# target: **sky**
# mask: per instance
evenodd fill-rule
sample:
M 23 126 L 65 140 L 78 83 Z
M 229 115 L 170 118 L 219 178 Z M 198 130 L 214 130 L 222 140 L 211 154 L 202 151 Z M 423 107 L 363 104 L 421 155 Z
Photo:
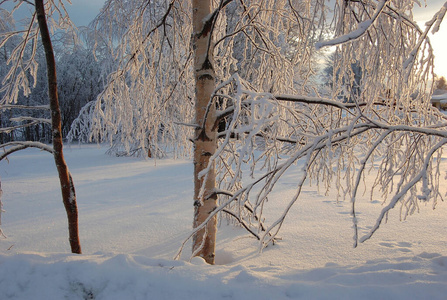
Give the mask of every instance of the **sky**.
M 71 0 L 72 5 L 69 5 L 66 0 L 63 2 L 66 3 L 66 7 L 71 18 L 77 26 L 87 26 L 94 18 L 100 11 L 102 7 L 106 0 Z

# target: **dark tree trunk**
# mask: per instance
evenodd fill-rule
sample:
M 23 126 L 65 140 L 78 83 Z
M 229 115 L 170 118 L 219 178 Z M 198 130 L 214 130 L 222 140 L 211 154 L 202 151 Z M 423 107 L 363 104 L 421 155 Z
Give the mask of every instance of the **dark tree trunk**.
M 52 126 L 52 137 L 54 152 L 54 158 L 60 181 L 63 201 L 68 219 L 69 239 L 72 253 L 81 253 L 81 249 L 79 237 L 78 222 L 78 212 L 75 191 L 71 175 L 66 164 L 63 153 L 63 144 L 61 130 L 61 115 L 58 98 L 57 84 L 56 67 L 55 59 L 50 36 L 46 20 L 45 10 L 43 0 L 35 0 L 35 7 L 43 45 L 45 52 L 47 66 L 48 86 Z

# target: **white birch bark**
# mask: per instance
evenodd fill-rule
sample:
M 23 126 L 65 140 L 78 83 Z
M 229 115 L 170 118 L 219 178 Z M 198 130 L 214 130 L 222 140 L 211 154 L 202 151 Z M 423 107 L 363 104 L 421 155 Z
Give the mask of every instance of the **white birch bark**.
M 196 83 L 196 111 L 195 122 L 198 126 L 195 131 L 194 146 L 194 221 L 193 225 L 195 229 L 208 218 L 208 217 L 215 209 L 217 205 L 217 197 L 214 193 L 215 183 L 215 171 L 213 166 L 209 169 L 205 176 L 201 176 L 201 171 L 208 167 L 210 157 L 215 153 L 217 146 L 216 134 L 218 129 L 214 127 L 215 119 L 215 105 L 208 105 L 215 88 L 215 73 L 213 67 L 213 48 L 212 39 L 210 35 L 211 26 L 211 22 L 208 17 L 211 13 L 211 1 L 193 0 L 193 47 L 195 56 L 194 63 L 194 71 Z M 209 221 L 204 229 L 196 233 L 193 240 L 193 255 L 203 257 L 208 264 L 214 264 L 217 223 L 216 216 Z

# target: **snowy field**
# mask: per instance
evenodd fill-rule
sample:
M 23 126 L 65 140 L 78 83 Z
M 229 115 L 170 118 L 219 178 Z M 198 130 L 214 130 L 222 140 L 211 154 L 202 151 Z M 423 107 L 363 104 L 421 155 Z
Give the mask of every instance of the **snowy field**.
M 65 150 L 66 158 L 74 178 L 80 214 L 80 235 L 84 255 L 70 255 L 66 220 L 54 164 L 50 155 L 34 149 L 18 152 L 0 163 L 3 197 L 2 228 L 7 237 L 0 239 L 0 299 L 246 299 L 447 299 L 447 203 L 441 202 L 433 211 L 431 204 L 421 204 L 420 212 L 400 222 L 398 208 L 393 211 L 388 220 L 371 239 L 353 249 L 353 234 L 349 200 L 337 202 L 334 195 L 325 196 L 318 193 L 315 186 L 306 186 L 305 197 L 299 200 L 293 208 L 280 235 L 282 239 L 277 245 L 268 247 L 259 255 L 257 242 L 243 229 L 227 225 L 226 220 L 220 225 L 215 266 L 209 266 L 196 259 L 189 261 L 190 245 L 179 261 L 172 260 L 191 228 L 193 208 L 192 203 L 192 162 L 183 160 L 144 160 L 136 158 L 118 158 L 105 155 L 105 149 L 94 146 L 71 146 Z M 361 232 L 365 233 L 374 224 L 377 213 L 382 207 L 381 199 L 368 200 L 366 196 L 358 205 Z M 285 200 L 294 193 L 293 173 L 275 196 L 277 201 Z

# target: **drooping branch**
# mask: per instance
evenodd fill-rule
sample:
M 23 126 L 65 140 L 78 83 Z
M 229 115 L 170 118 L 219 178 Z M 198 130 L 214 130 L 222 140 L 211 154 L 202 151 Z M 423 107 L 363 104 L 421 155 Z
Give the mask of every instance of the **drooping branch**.
M 354 188 L 351 199 L 351 215 L 353 220 L 354 234 L 354 247 L 357 247 L 358 241 L 358 224 L 356 208 L 356 197 L 360 183 L 362 177 L 368 161 L 374 152 L 384 140 L 391 132 L 385 131 L 376 141 L 370 148 L 368 152 L 362 160 L 360 164 L 360 168 L 357 173 L 357 177 L 354 186 Z
M 287 102 L 296 103 L 311 104 L 327 106 L 338 108 L 350 114 L 354 114 L 352 110 L 356 108 L 365 106 L 370 104 L 366 102 L 354 103 L 343 103 L 339 101 L 318 97 L 305 96 L 301 95 L 270 95 L 271 99 Z M 232 115 L 234 108 L 231 106 L 218 113 L 216 123 L 227 117 Z M 373 105 L 384 106 L 390 105 L 383 101 L 379 102 L 373 102 Z M 212 104 L 211 100 L 209 105 L 213 105 Z M 218 95 L 214 96 L 217 97 Z
M 28 95 L 30 91 L 29 90 L 27 77 L 25 74 L 35 63 L 33 57 L 28 60 L 28 63 L 24 64 L 21 60 L 24 55 L 29 38 L 36 39 L 38 34 L 37 29 L 34 28 L 34 22 L 37 15 L 33 12 L 32 18 L 26 31 L 25 30 L 25 35 L 21 43 L 17 46 L 9 60 L 15 59 L 15 63 L 3 79 L 3 84 L 9 80 L 9 83 L 1 89 L 4 91 L 3 97 L 0 101 L 2 105 L 9 103 L 16 103 L 20 87 L 24 88 L 24 94 Z M 8 40 L 5 37 L 0 43 L 4 43 Z M 22 76 L 16 75 L 21 72 L 23 72 Z M 35 56 L 35 51 L 33 51 L 31 56 Z M 35 44 L 34 48 L 38 46 Z
M 242 226 L 252 235 L 258 240 L 262 239 L 261 238 L 257 233 L 255 233 L 245 221 L 239 217 L 233 212 L 229 210 L 225 209 L 224 209 L 221 211 L 231 216 L 236 219 L 238 223 Z
M 9 133 L 17 129 L 31 127 L 42 123 L 51 124 L 47 119 L 40 119 L 30 118 L 30 122 L 14 126 L 0 128 L 0 133 Z
M 399 200 L 407 194 L 409 190 L 415 186 L 418 182 L 422 180 L 424 176 L 427 176 L 427 168 L 431 161 L 432 157 L 436 151 L 438 151 L 443 145 L 447 144 L 447 138 L 445 138 L 440 141 L 428 152 L 426 156 L 423 164 L 421 168 L 417 174 L 401 189 L 401 191 L 394 195 L 390 202 L 387 206 L 383 208 L 375 224 L 371 229 L 369 233 L 360 238 L 360 242 L 362 243 L 371 238 L 374 233 L 378 230 L 385 217 L 389 211 L 395 207 Z
M 48 152 L 52 154 L 54 154 L 53 148 L 43 143 L 37 142 L 26 142 L 17 141 L 15 142 L 10 142 L 3 144 L 0 145 L 0 148 L 3 148 L 3 153 L 0 154 L 0 161 L 7 157 L 9 155 L 20 150 L 22 150 L 28 148 L 37 148 Z
M 335 46 L 340 44 L 347 43 L 353 40 L 357 39 L 366 33 L 367 31 L 380 15 L 385 6 L 389 0 L 382 0 L 377 6 L 375 10 L 374 15 L 368 20 L 362 22 L 358 25 L 358 29 L 354 31 L 344 35 L 338 37 L 331 40 L 319 42 L 315 45 L 316 49 L 318 50 L 324 47 L 331 46 Z
M 310 154 L 339 145 L 352 139 L 356 136 L 365 134 L 369 131 L 379 132 L 384 131 L 382 135 L 371 148 L 361 164 L 362 168 L 360 170 L 355 184 L 353 200 L 358 188 L 362 172 L 369 157 L 383 142 L 386 136 L 390 135 L 394 132 L 399 132 L 412 134 L 417 133 L 427 136 L 437 136 L 447 138 L 445 131 L 447 124 L 436 124 L 425 127 L 406 125 L 391 125 L 374 120 L 364 115 L 362 111 L 358 111 L 359 113 L 354 120 L 359 123 L 354 122 L 348 126 L 334 129 L 315 139 L 310 143 L 301 145 L 304 147 L 290 158 L 288 163 L 278 165 L 274 172 L 269 173 L 264 179 L 269 178 L 270 186 L 265 191 L 261 199 L 267 199 L 267 195 L 271 192 L 273 187 L 288 167 L 301 158 L 308 157 L 305 161 L 309 162 L 309 166 L 313 164 L 309 159 Z M 329 106 L 340 109 L 342 111 L 350 111 L 353 115 L 360 105 L 349 104 L 349 108 L 342 104 L 340 105 L 334 101 L 327 101 L 327 99 L 299 97 L 288 96 L 283 99 L 294 101 L 298 99 L 300 102 L 318 106 L 318 105 Z M 266 230 L 266 235 L 271 233 L 274 238 L 279 230 L 289 209 L 296 201 L 300 195 L 299 190 L 285 210 L 282 216 L 277 220 Z M 229 191 L 222 191 L 217 193 L 228 196 L 234 201 L 239 201 Z M 231 210 L 224 208 L 230 203 L 226 201 L 216 211 Z M 239 194 L 252 189 L 248 186 L 238 190 Z M 227 136 L 230 134 L 232 126 L 228 126 L 230 130 L 221 134 Z M 239 114 L 237 109 L 231 117 L 238 118 Z M 245 98 L 244 101 L 251 103 L 250 98 Z M 355 222 L 355 209 L 353 208 L 353 216 Z M 268 241 L 262 244 L 264 248 L 268 243 Z M 236 108 L 240 106 L 233 103 Z M 302 186 L 303 180 L 299 186 Z M 265 236 L 260 239 L 264 240 Z M 238 94 L 242 94 L 239 90 Z M 271 232 L 275 229 L 274 233 Z
M 34 106 L 22 105 L 14 105 L 7 104 L 3 105 L 0 105 L 0 109 L 21 109 L 38 110 L 50 110 L 50 109 L 49 105 L 38 105 Z
M 169 154 L 165 149 L 174 149 L 174 156 L 185 156 L 191 154 L 192 148 L 190 144 L 179 146 L 177 144 L 190 139 L 192 130 L 177 125 L 181 123 L 192 123 L 194 95 L 192 69 L 193 58 L 191 45 L 190 2 L 173 0 L 168 3 L 160 1 L 150 1 L 137 6 L 132 12 L 121 9 L 122 1 L 110 1 L 97 21 L 96 26 L 109 26 L 103 19 L 107 19 L 107 13 L 113 14 L 112 18 L 114 22 L 127 24 L 125 28 L 111 28 L 112 31 L 123 29 L 118 33 L 119 42 L 112 39 L 108 41 L 117 61 L 116 71 L 111 73 L 105 89 L 97 98 L 95 106 L 75 121 L 72 127 L 72 134 L 82 129 L 82 134 L 90 140 L 110 143 L 110 153 L 117 153 L 129 155 L 147 156 L 150 151 L 153 157 L 163 157 Z M 114 12 L 112 2 L 120 7 L 119 12 Z M 126 11 L 125 15 L 121 10 Z
M 51 124 L 51 119 L 39 118 L 25 116 L 22 116 L 18 117 L 10 118 L 10 121 L 15 122 L 21 122 L 25 121 L 39 123 Z
M 135 60 L 146 44 L 149 38 L 160 28 L 166 26 L 166 21 L 169 16 L 174 5 L 177 0 L 172 0 L 168 6 L 167 10 L 166 11 L 158 23 L 147 33 L 145 37 L 140 43 L 139 47 L 136 48 L 127 62 L 127 65 L 128 65 L 132 63 L 134 59 Z M 124 69 L 125 70 L 129 68 L 126 66 Z
M 404 69 L 406 69 L 410 66 L 414 64 L 417 55 L 423 43 L 423 42 L 427 40 L 427 36 L 431 28 L 434 26 L 433 32 L 431 33 L 435 33 L 439 30 L 439 25 L 442 21 L 445 15 L 447 8 L 447 1 L 443 6 L 433 17 L 430 21 L 426 22 L 426 28 L 419 39 L 418 43 L 417 44 L 411 52 L 409 56 L 406 61 L 404 61 L 403 65 Z

